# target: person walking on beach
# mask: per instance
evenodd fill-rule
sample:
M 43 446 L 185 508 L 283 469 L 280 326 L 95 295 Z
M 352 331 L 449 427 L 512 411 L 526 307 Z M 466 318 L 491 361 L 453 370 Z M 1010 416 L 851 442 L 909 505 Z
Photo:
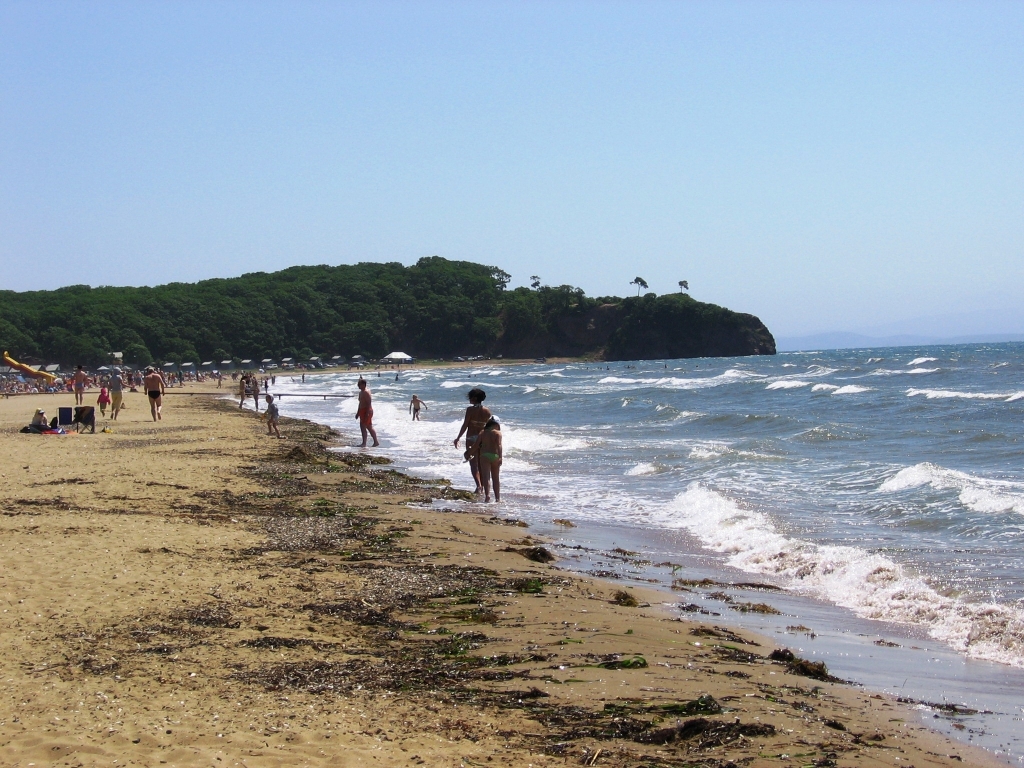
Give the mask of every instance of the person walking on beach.
M 275 433 L 278 439 L 282 439 L 278 426 L 279 418 L 280 418 L 278 405 L 274 401 L 274 396 L 271 394 L 266 394 L 266 407 L 265 416 L 267 420 L 268 430 L 268 435 Z
M 414 394 L 411 399 L 409 409 L 412 415 L 412 420 L 415 421 L 420 420 L 420 412 L 421 408 L 425 410 L 428 409 L 424 401 L 418 398 L 418 395 Z
M 150 402 L 151 409 L 151 413 L 154 422 L 162 419 L 162 396 L 165 390 L 165 382 L 160 372 L 150 367 L 146 369 L 146 375 L 144 379 L 144 387 Z
M 366 381 L 360 377 L 357 385 L 359 389 L 358 402 L 358 409 L 355 417 L 359 420 L 360 429 L 362 437 L 361 447 L 367 447 L 367 433 L 373 438 L 373 447 L 379 447 L 379 442 L 372 423 L 373 412 L 372 405 L 372 394 L 367 388 Z
M 111 403 L 111 398 L 106 386 L 101 386 L 98 398 L 97 403 L 101 412 L 101 416 L 106 417 L 106 411 L 107 405 Z
M 84 405 L 84 394 L 88 378 L 84 370 L 82 365 L 78 365 L 74 377 L 74 381 L 75 405 Z
M 482 489 L 480 477 L 479 463 L 476 459 L 470 458 L 470 454 L 480 434 L 491 417 L 491 412 L 481 404 L 486 398 L 486 394 L 481 388 L 473 388 L 466 394 L 471 404 L 466 410 L 464 420 L 454 444 L 457 449 L 461 438 L 465 432 L 467 449 L 466 456 L 469 461 L 471 473 L 476 485 L 475 493 L 480 493 Z
M 480 480 L 485 496 L 485 502 L 491 502 L 490 493 L 493 486 L 495 503 L 500 501 L 500 469 L 502 462 L 502 436 L 499 422 L 492 416 L 487 422 L 483 431 L 470 453 L 470 461 L 476 460 L 479 466 Z
M 122 407 L 123 395 L 123 383 L 120 372 L 115 371 L 107 383 L 111 401 L 111 419 L 116 420 Z

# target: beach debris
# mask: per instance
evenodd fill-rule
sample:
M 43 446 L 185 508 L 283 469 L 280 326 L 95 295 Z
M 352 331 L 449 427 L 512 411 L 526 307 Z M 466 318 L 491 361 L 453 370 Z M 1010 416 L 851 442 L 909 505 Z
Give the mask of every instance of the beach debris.
M 903 647 L 898 643 L 894 642 L 883 639 L 878 639 L 874 641 L 873 640 L 873 644 L 881 647 L 898 648 Z
M 674 727 L 658 729 L 640 734 L 635 740 L 641 743 L 656 744 L 668 744 L 678 740 L 685 741 L 700 737 L 699 749 L 705 749 L 730 743 L 742 737 L 757 737 L 774 736 L 776 732 L 774 725 L 757 723 L 745 724 L 737 720 L 731 723 L 712 721 L 705 718 L 694 718 Z
M 241 622 L 234 620 L 230 609 L 224 604 L 207 604 L 185 609 L 172 614 L 172 618 L 199 626 L 217 628 L 238 628 Z
M 540 578 L 534 577 L 525 577 L 508 580 L 507 584 L 512 591 L 530 594 L 538 594 L 543 592 L 543 588 L 546 582 Z
M 785 664 L 788 671 L 793 674 L 827 682 L 835 682 L 842 683 L 846 681 L 830 675 L 825 662 L 814 662 L 798 657 L 789 649 L 781 648 L 771 652 L 768 657 L 772 661 Z
M 562 518 L 557 518 L 552 520 L 552 523 L 569 528 L 573 528 L 577 526 L 570 520 Z
M 719 616 L 722 614 L 711 611 L 691 602 L 690 604 L 680 604 L 677 606 L 680 611 L 690 613 L 697 613 L 702 615 Z
M 533 547 L 519 548 L 508 547 L 502 550 L 506 552 L 514 552 L 519 554 L 532 561 L 540 563 L 548 563 L 556 561 L 556 556 L 543 546 L 531 546 Z
M 770 615 L 778 615 L 782 613 L 773 607 L 765 603 L 756 603 L 746 602 L 744 603 L 738 603 L 730 606 L 731 610 L 738 611 L 744 613 L 754 613 Z
M 613 593 L 611 602 L 617 605 L 628 607 L 637 607 L 639 603 L 634 595 L 628 591 L 624 590 L 618 590 Z
M 527 523 L 521 520 L 513 518 L 504 518 L 496 516 L 492 516 L 492 517 L 485 519 L 484 522 L 495 524 L 519 527 L 526 528 L 530 526 Z
M 595 665 L 601 668 L 613 670 L 614 669 L 635 669 L 646 668 L 650 665 L 642 655 L 634 655 L 632 658 L 614 658 Z M 620 654 L 613 654 L 617 657 Z
M 719 586 L 729 586 L 707 578 L 697 580 L 691 579 L 685 579 L 680 578 L 672 580 L 672 589 L 688 590 L 692 588 L 703 588 Z
M 845 725 L 841 722 L 837 720 L 833 719 L 827 719 L 823 720 L 823 724 L 827 727 L 840 731 L 846 731 L 847 729 Z
M 766 591 L 783 591 L 782 588 L 772 584 L 757 582 L 737 582 L 730 584 L 733 588 L 740 589 Z
M 759 643 L 749 640 L 726 628 L 718 626 L 710 627 L 703 625 L 691 629 L 689 634 L 696 637 L 701 637 L 719 639 L 744 645 L 751 645 L 757 647 Z

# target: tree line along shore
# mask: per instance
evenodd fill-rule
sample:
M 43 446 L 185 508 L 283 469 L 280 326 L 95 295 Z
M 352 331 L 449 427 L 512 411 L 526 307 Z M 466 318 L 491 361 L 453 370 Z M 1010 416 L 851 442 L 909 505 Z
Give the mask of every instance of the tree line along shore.
M 124 363 L 136 366 L 167 362 L 200 364 L 205 361 L 355 356 L 377 359 L 398 348 L 420 359 L 480 355 L 523 358 L 588 356 L 606 360 L 655 359 L 766 354 L 775 354 L 774 337 L 758 318 L 697 300 L 685 293 L 592 297 L 569 285 L 549 286 L 536 279 L 530 287 L 509 288 L 510 274 L 492 266 L 429 256 L 408 267 L 398 263 L 366 263 L 336 266 L 297 266 L 277 272 L 152 287 L 108 287 L 70 286 L 52 291 L 0 292 L 0 346 L 22 361 L 94 366 L 109 364 L 112 351 L 122 352 Z

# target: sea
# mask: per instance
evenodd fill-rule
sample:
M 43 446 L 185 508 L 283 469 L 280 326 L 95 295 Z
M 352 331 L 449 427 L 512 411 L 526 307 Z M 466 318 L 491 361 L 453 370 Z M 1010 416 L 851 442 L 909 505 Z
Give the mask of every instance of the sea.
M 469 366 L 330 373 L 277 381 L 282 413 L 334 426 L 356 443 L 355 399 L 321 396 L 352 394 L 359 374 L 369 379 L 381 451 L 405 471 L 472 489 L 470 473 L 454 443 L 472 387 L 482 388 L 503 432 L 502 501 L 491 505 L 444 502 L 443 507 L 522 520 L 551 542 L 563 568 L 663 589 L 665 604 L 678 615 L 753 629 L 807 658 L 826 661 L 832 674 L 910 701 L 920 719 L 958 739 L 985 747 L 1015 765 L 1024 765 L 1024 396 L 1024 343 L 786 352 L 774 356 L 570 364 L 480 362 Z M 414 393 L 427 403 L 420 422 L 411 421 L 408 402 Z

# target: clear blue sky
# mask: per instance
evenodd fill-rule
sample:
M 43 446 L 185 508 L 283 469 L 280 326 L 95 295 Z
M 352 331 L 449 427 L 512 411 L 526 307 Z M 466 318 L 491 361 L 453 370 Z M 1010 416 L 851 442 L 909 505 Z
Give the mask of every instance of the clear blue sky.
M 636 274 L 662 294 L 687 278 L 696 297 L 757 314 L 779 335 L 878 326 L 916 316 L 986 310 L 1006 332 L 1024 327 L 1024 187 L 1024 3 L 661 2 L 45 2 L 0 2 L 0 288 L 23 290 L 74 284 L 141 285 L 274 270 L 296 264 L 414 261 L 431 254 L 501 266 L 521 285 L 536 273 L 548 283 L 578 285 L 591 294 L 628 294 Z

